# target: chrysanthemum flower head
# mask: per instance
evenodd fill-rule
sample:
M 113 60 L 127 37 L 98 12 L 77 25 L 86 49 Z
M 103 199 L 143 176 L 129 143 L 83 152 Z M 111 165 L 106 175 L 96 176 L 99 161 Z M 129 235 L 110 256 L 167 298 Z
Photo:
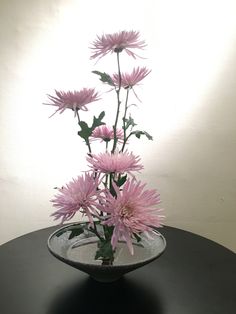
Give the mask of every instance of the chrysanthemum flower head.
M 108 152 L 96 154 L 94 154 L 91 156 L 87 157 L 87 161 L 89 162 L 89 166 L 93 169 L 99 171 L 99 172 L 108 174 L 109 173 L 130 173 L 134 171 L 138 171 L 143 169 L 143 165 L 141 163 L 140 165 L 140 160 L 139 156 L 135 156 L 132 152 L 130 153 L 126 151 L 124 152 L 117 152 L 113 154 Z
M 104 203 L 99 204 L 99 209 L 109 214 L 107 220 L 103 223 L 109 226 L 114 226 L 114 229 L 111 241 L 114 250 L 115 249 L 119 240 L 124 239 L 127 243 L 129 249 L 132 255 L 134 253 L 132 243 L 132 235 L 137 234 L 141 232 L 145 232 L 149 233 L 153 231 L 153 227 L 160 227 L 164 216 L 159 214 L 161 210 L 156 208 L 160 201 L 160 194 L 155 190 L 147 190 L 143 189 L 147 186 L 139 181 L 128 179 L 124 185 L 121 192 L 114 182 L 113 185 L 116 193 L 116 197 L 108 192 L 104 201 Z
M 104 34 L 101 36 L 97 36 L 97 39 L 92 43 L 92 47 L 91 48 L 94 52 L 91 57 L 91 59 L 93 59 L 99 57 L 101 58 L 109 53 L 113 53 L 114 52 L 119 53 L 123 51 L 123 49 L 126 53 L 134 58 L 136 58 L 137 55 L 131 50 L 136 49 L 143 49 L 146 45 L 145 46 L 145 41 L 139 39 L 140 35 L 138 31 L 121 31 L 111 34 Z
M 75 116 L 77 110 L 82 110 L 86 111 L 88 110 L 86 105 L 92 102 L 99 100 L 98 93 L 92 88 L 83 88 L 82 90 L 78 91 L 59 91 L 55 90 L 55 92 L 56 96 L 50 95 L 48 95 L 48 97 L 51 102 L 52 103 L 46 103 L 46 105 L 50 105 L 57 106 L 58 108 L 53 115 L 57 112 L 63 113 L 66 109 L 71 109 L 75 112 Z
M 136 69 L 135 67 L 131 73 L 121 73 L 121 86 L 125 88 L 131 88 L 134 86 L 139 84 L 151 71 L 152 70 L 149 70 L 145 67 L 137 67 Z M 113 83 L 117 86 L 119 85 L 119 75 L 116 73 L 115 73 L 112 78 Z
M 91 137 L 92 136 L 95 139 L 101 139 L 101 141 L 109 142 L 110 140 L 114 139 L 114 132 L 113 128 L 106 125 L 103 125 L 96 127 L 92 133 Z M 123 130 L 119 129 L 117 129 L 116 132 L 116 136 L 119 142 L 120 141 L 124 138 Z
M 57 209 L 52 215 L 57 219 L 62 219 L 62 223 L 65 221 L 69 220 L 79 211 L 88 216 L 90 223 L 93 223 L 92 213 L 96 213 L 96 208 L 98 196 L 99 194 L 97 190 L 98 184 L 98 179 L 94 179 L 93 174 L 85 173 L 85 174 L 74 179 L 66 185 L 59 189 L 59 193 L 51 200 L 53 204 Z

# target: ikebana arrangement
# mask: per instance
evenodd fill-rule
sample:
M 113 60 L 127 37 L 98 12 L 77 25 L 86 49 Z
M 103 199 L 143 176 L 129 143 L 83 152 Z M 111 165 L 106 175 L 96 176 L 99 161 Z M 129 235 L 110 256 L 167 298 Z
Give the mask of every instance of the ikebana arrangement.
M 130 144 L 132 137 L 140 138 L 145 136 L 148 140 L 152 140 L 152 136 L 148 132 L 138 129 L 131 114 L 132 107 L 129 103 L 129 97 L 131 90 L 138 97 L 134 89 L 151 71 L 145 67 L 136 67 L 129 73 L 123 71 L 121 59 L 125 52 L 128 56 L 123 57 L 136 59 L 140 56 L 136 55 L 136 50 L 143 50 L 146 45 L 144 40 L 140 40 L 140 33 L 136 31 L 122 31 L 111 34 L 104 34 L 95 38 L 91 45 L 91 59 L 105 58 L 109 54 L 113 54 L 117 67 L 117 73 L 112 73 L 93 70 L 93 74 L 97 75 L 101 84 L 106 84 L 114 95 L 114 121 L 104 121 L 106 111 L 102 111 L 98 117 L 94 116 L 92 121 L 85 123 L 86 111 L 90 110 L 90 104 L 101 100 L 99 93 L 93 88 L 85 87 L 77 91 L 63 91 L 55 90 L 55 95 L 48 95 L 49 102 L 46 104 L 56 106 L 56 112 L 62 113 L 66 110 L 71 110 L 78 121 L 79 128 L 78 135 L 87 146 L 88 152 L 86 157 L 88 168 L 80 175 L 74 178 L 62 187 L 57 189 L 57 193 L 51 201 L 56 211 L 51 214 L 56 219 L 60 219 L 62 223 L 69 221 L 75 214 L 81 213 L 87 217 L 88 222 L 82 226 L 97 238 L 94 260 L 101 260 L 102 265 L 112 265 L 120 242 L 126 243 L 131 256 L 135 254 L 134 240 L 139 244 L 144 236 L 149 241 L 153 240 L 152 234 L 157 228 L 162 226 L 163 218 L 162 209 L 159 208 L 160 200 L 160 194 L 154 189 L 147 189 L 145 185 L 134 176 L 143 169 L 140 157 L 130 150 Z M 102 151 L 98 153 L 93 152 L 93 143 L 96 139 L 105 145 L 100 145 Z M 75 232 L 70 237 L 79 236 L 80 232 Z

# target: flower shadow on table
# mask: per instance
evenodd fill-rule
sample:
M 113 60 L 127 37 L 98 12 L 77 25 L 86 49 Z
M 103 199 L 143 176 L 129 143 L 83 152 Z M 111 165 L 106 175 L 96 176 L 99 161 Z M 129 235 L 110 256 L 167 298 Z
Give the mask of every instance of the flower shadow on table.
M 106 314 L 110 313 L 115 314 L 137 313 L 154 314 L 163 314 L 162 307 L 159 298 L 151 292 L 151 286 L 150 288 L 139 286 L 131 281 L 123 278 L 113 283 L 105 284 L 107 283 L 99 283 L 90 278 L 85 281 L 85 282 L 77 284 L 73 287 L 63 292 L 59 295 L 53 301 L 47 314 L 73 314 L 77 313 L 82 314 L 101 314 L 99 313 Z

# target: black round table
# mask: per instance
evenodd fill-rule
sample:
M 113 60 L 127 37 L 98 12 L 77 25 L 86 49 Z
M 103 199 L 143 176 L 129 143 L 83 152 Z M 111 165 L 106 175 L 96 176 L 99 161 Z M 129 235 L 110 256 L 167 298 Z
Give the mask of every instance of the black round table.
M 171 227 L 165 227 L 160 230 L 167 240 L 167 248 L 165 252 L 160 258 L 149 264 L 128 274 L 118 281 L 111 283 L 98 283 L 85 274 L 59 261 L 49 253 L 46 243 L 48 236 L 59 227 L 51 227 L 24 235 L 5 244 L 0 247 L 0 280 L 1 284 L 0 303 L 0 314 L 86 314 L 124 314 L 128 313 L 161 314 L 236 314 L 236 255 L 231 251 L 216 243 L 195 234 Z

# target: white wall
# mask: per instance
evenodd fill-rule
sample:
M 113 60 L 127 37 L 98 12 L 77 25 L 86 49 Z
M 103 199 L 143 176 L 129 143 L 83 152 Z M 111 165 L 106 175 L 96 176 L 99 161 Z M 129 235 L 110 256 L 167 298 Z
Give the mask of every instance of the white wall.
M 148 46 L 143 55 L 148 58 L 137 62 L 152 69 L 152 73 L 136 91 L 143 101 L 133 112 L 141 126 L 154 136 L 155 142 L 135 141 L 130 146 L 141 155 L 145 168 L 139 177 L 160 190 L 166 212 L 166 224 L 195 232 L 220 243 L 236 251 L 236 172 L 235 168 L 236 150 L 236 54 L 236 2 L 228 0 L 184 0 L 109 1 L 29 0 L 0 0 L 0 113 L 0 153 L 0 242 L 2 243 L 27 232 L 55 224 L 49 216 L 52 210 L 49 200 L 54 193 L 53 187 L 62 185 L 87 167 L 84 158 L 86 149 L 76 135 L 77 125 L 71 112 L 48 119 L 54 108 L 42 105 L 46 100 L 46 94 L 52 92 L 54 88 L 67 89 L 101 86 L 91 73 L 93 69 L 105 71 L 112 68 L 112 56 L 96 64 L 89 60 L 89 44 L 97 34 L 134 29 L 140 31 Z M 122 66 L 130 64 L 124 54 Z M 95 112 L 102 108 L 94 105 Z

